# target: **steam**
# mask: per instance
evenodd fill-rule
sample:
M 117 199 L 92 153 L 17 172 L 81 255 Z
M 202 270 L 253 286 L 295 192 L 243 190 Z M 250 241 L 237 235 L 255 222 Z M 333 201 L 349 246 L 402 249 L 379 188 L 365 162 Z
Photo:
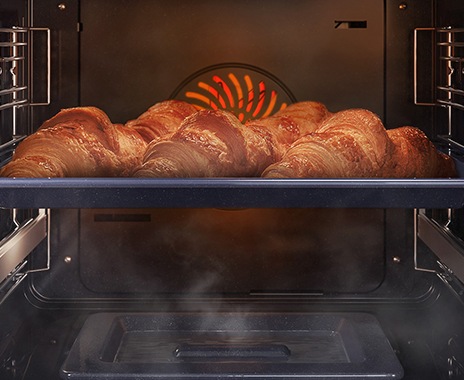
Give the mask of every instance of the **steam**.
M 70 297 L 112 297 L 119 293 L 123 299 L 142 296 L 149 300 L 167 296 L 171 299 L 183 300 L 204 298 L 207 304 L 205 312 L 219 310 L 222 298 L 260 293 L 310 292 L 367 292 L 373 289 L 383 280 L 384 230 L 384 215 L 382 210 L 266 210 L 143 210 L 149 216 L 141 218 L 96 218 L 102 222 L 94 221 L 95 213 L 107 213 L 115 211 L 82 210 L 80 219 L 64 211 L 58 215 L 61 219 L 52 234 L 59 237 L 53 245 L 54 252 L 52 270 L 44 275 L 39 287 L 47 298 L 64 298 L 67 287 L 59 288 L 53 286 L 53 281 L 60 281 L 78 291 Z M 71 262 L 65 263 L 64 256 L 70 256 Z M 83 288 L 78 290 L 78 282 Z M 140 211 L 128 211 L 134 214 Z M 44 282 L 50 278 L 50 284 Z

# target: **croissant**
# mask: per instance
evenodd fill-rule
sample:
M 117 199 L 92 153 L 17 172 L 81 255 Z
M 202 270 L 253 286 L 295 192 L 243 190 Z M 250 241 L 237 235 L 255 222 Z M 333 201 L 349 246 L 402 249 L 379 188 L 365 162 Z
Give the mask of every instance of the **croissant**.
M 395 147 L 392 158 L 385 167 L 385 172 L 384 176 L 395 178 L 439 178 L 456 177 L 457 174 L 454 162 L 451 157 L 437 150 L 433 144 L 421 130 L 417 128 L 408 126 L 388 130 L 387 132 Z
M 393 149 L 393 145 L 388 136 L 386 131 L 378 117 L 370 111 L 359 109 L 341 111 L 335 114 L 322 123 L 319 129 L 315 132 L 298 139 L 286 153 L 281 161 L 271 165 L 264 171 L 263 177 L 274 178 L 307 177 L 366 177 L 378 175 L 388 156 L 390 156 Z
M 331 114 L 322 103 L 309 101 L 292 104 L 272 116 L 262 119 L 250 121 L 245 125 L 259 135 L 268 137 L 270 146 L 274 152 L 272 159 L 274 162 L 280 160 L 289 147 L 300 137 L 315 131 L 318 129 L 322 121 L 326 119 Z
M 399 128 L 387 131 L 378 117 L 369 111 L 360 109 L 342 111 L 337 113 L 325 121 L 317 131 L 301 138 L 289 149 L 280 162 L 270 165 L 263 173 L 263 177 L 272 178 L 289 178 L 293 177 L 322 178 L 345 178 L 368 177 L 400 178 L 427 177 L 451 177 L 455 175 L 453 162 L 451 158 L 437 151 L 433 144 L 429 141 L 425 134 L 416 128 L 410 127 Z
M 177 131 L 167 140 L 150 143 L 140 168 L 135 172 L 134 176 L 141 177 L 221 177 L 225 176 L 238 177 L 259 176 L 266 167 L 281 158 L 288 146 L 303 134 L 316 130 L 320 123 L 329 113 L 323 104 L 312 102 L 305 102 L 292 105 L 270 117 L 243 125 L 233 114 L 222 110 L 202 110 L 185 119 Z
M 149 143 L 153 141 L 158 141 L 165 138 L 169 138 L 178 128 L 183 120 L 197 111 L 196 107 L 189 103 L 177 100 L 167 100 L 155 104 L 137 118 L 126 123 L 126 127 L 136 130 L 144 140 L 145 142 Z
M 176 129 L 185 116 L 196 111 L 194 107 L 186 103 L 177 101 L 166 101 L 155 105 L 137 119 L 125 125 L 113 124 L 103 111 L 95 107 L 81 107 L 65 109 L 50 119 L 44 122 L 37 132 L 27 137 L 17 148 L 12 159 L 0 172 L 0 176 L 9 177 L 104 177 L 129 176 L 141 162 L 149 139 L 160 138 Z

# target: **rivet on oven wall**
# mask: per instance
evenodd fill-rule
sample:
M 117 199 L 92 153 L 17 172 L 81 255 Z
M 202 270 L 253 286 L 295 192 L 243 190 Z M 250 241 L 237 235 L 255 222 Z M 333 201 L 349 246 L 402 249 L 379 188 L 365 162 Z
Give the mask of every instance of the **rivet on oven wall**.
M 408 6 L 407 3 L 403 2 L 399 4 L 399 9 L 402 10 L 406 10 Z
M 399 264 L 401 262 L 401 258 L 397 256 L 394 256 L 393 258 L 393 262 L 397 264 Z
M 58 4 L 58 9 L 62 11 L 64 11 L 66 8 L 66 4 L 62 3 Z
M 68 256 L 65 256 L 64 258 L 64 262 L 67 264 L 71 263 L 72 261 L 72 257 Z

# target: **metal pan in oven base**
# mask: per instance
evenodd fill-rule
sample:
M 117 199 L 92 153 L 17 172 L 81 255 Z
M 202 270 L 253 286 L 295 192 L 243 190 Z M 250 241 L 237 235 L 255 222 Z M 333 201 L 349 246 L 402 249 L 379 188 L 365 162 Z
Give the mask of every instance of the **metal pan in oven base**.
M 281 379 L 297 378 L 302 379 L 400 379 L 403 375 L 403 370 L 378 322 L 372 315 L 364 313 L 279 314 L 241 313 L 192 313 L 170 314 L 148 313 L 99 313 L 91 316 L 84 325 L 61 369 L 62 379 L 91 380 L 114 378 L 121 380 L 173 378 L 177 379 L 224 378 L 234 377 L 260 379 L 276 378 Z

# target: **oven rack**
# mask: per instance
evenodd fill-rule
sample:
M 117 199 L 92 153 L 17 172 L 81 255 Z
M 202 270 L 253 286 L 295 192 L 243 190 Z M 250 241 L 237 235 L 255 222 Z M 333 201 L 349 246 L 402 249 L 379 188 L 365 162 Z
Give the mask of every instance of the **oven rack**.
M 414 264 L 415 270 L 426 272 L 434 273 L 460 298 L 464 301 L 464 242 L 452 233 L 446 225 L 444 226 L 426 215 L 425 210 L 415 209 L 414 214 L 414 228 L 415 232 L 414 237 Z M 433 269 L 424 267 L 419 264 L 419 255 L 418 242 L 420 239 L 435 255 L 437 259 L 436 264 Z
M 464 28 L 449 28 L 441 28 L 437 29 L 437 40 L 439 63 L 439 71 L 442 75 L 438 80 L 437 91 L 438 89 L 437 100 L 437 104 L 460 110 L 464 110 L 464 90 L 463 86 L 464 66 Z
M 414 104 L 425 106 L 437 106 L 448 109 L 448 126 L 449 142 L 452 144 L 458 144 L 453 138 L 460 126 L 455 122 L 452 110 L 464 111 L 464 28 L 448 27 L 439 27 L 437 28 L 414 28 Z M 437 71 L 432 80 L 432 86 L 435 90 L 432 101 L 425 101 L 419 100 L 419 72 L 418 68 L 419 40 L 419 33 L 432 33 L 432 40 L 435 46 L 433 55 Z
M 14 215 L 16 226 L 14 230 L 0 241 L 0 304 L 12 293 L 15 288 L 19 286 L 29 273 L 43 271 L 50 269 L 50 252 L 48 236 L 49 222 L 48 214 L 46 210 L 40 209 L 35 217 L 31 217 L 22 222 L 17 221 Z M 41 268 L 32 268 L 29 264 L 28 255 L 47 238 L 47 253 L 46 264 Z
M 28 101 L 28 86 L 26 82 L 26 77 L 25 72 L 26 68 L 25 64 L 28 54 L 28 39 L 27 37 L 28 29 L 24 28 L 0 28 L 0 65 L 1 63 L 0 72 L 2 85 L 0 89 L 0 111 L 26 104 Z
M 49 28 L 31 27 L 19 27 L 15 26 L 8 28 L 0 28 L 0 115 L 4 121 L 4 127 L 8 125 L 9 130 L 3 129 L 0 151 L 4 154 L 5 146 L 14 146 L 22 136 L 18 136 L 19 116 L 19 111 L 25 107 L 50 105 L 51 99 L 51 32 Z M 45 89 L 46 95 L 37 95 L 34 87 L 34 57 L 38 54 L 45 54 L 46 64 L 46 85 L 37 85 L 40 90 Z M 33 42 L 37 33 L 45 34 L 45 42 L 37 44 Z
M 275 179 L 253 178 L 196 178 L 192 179 L 116 178 L 0 178 L 0 207 L 9 208 L 166 208 L 265 208 L 293 207 L 306 208 L 313 207 L 330 208 L 464 208 L 464 178 L 448 179 Z

